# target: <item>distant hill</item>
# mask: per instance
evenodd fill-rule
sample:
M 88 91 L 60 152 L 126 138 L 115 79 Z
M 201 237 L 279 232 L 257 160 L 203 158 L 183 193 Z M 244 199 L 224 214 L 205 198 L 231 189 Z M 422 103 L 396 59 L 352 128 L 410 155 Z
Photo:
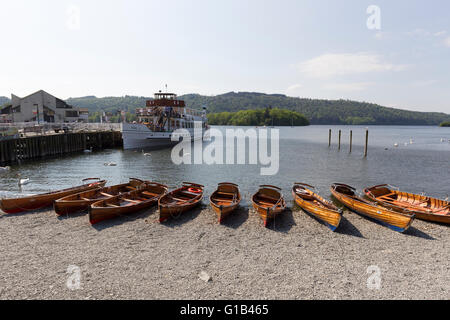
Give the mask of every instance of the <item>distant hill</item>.
M 450 114 L 431 112 L 419 112 L 409 111 L 385 107 L 371 103 L 346 100 L 331 100 L 298 98 L 290 97 L 280 94 L 267 94 L 251 92 L 230 92 L 225 94 L 214 96 L 204 96 L 196 94 L 189 94 L 182 97 L 186 102 L 188 106 L 199 108 L 203 105 L 207 105 L 208 111 L 213 113 L 226 111 L 233 112 L 250 109 L 259 109 L 269 107 L 273 107 L 291 110 L 298 112 L 306 116 L 309 120 L 311 124 L 353 124 L 357 125 L 362 124 L 391 125 L 439 125 L 441 122 L 450 120 Z
M 5 104 L 10 102 L 10 99 L 4 96 L 0 96 L 0 107 Z
M 117 97 L 108 97 L 98 98 L 94 96 L 85 96 L 87 97 L 71 98 L 67 99 L 66 102 L 71 105 L 82 108 L 86 108 L 93 112 L 102 110 L 111 112 L 119 110 L 125 110 L 134 113 L 136 108 L 140 108 L 145 107 L 146 103 L 150 98 L 146 97 L 129 96 Z
M 282 94 L 268 94 L 252 92 L 231 92 L 214 96 L 205 96 L 197 94 L 189 94 L 180 96 L 190 108 L 200 108 L 206 104 L 209 113 L 230 112 L 253 109 L 277 108 L 295 111 L 305 115 L 311 124 L 358 124 L 363 125 L 367 124 L 386 125 L 438 125 L 443 122 L 450 121 L 450 115 L 446 113 L 409 111 L 385 107 L 372 103 L 347 100 L 336 100 L 310 99 L 289 97 Z M 133 113 L 136 108 L 145 107 L 145 101 L 152 98 L 133 96 L 111 97 L 98 98 L 94 96 L 86 96 L 88 97 L 70 98 L 65 101 L 74 106 L 89 109 L 91 113 L 103 110 L 109 112 L 124 110 Z

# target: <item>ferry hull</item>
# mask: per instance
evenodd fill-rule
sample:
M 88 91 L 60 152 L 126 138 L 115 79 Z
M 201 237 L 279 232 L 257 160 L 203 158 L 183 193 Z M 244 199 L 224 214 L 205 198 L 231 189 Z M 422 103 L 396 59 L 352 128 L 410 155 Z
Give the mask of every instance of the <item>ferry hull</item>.
M 139 124 L 134 124 L 122 123 L 123 150 L 134 149 L 158 149 L 171 147 L 177 144 L 181 139 L 181 138 L 177 141 L 172 141 L 171 138 L 172 134 L 167 132 L 154 132 L 148 129 L 145 125 Z M 191 139 L 194 140 L 194 130 L 188 130 L 191 136 Z M 202 139 L 205 130 L 201 130 L 202 133 L 198 139 Z

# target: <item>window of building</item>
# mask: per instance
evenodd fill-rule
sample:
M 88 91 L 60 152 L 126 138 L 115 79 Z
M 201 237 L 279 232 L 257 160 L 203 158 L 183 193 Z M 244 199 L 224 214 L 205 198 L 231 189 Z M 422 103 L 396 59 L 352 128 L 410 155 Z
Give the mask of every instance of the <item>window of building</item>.
M 66 111 L 65 112 L 65 116 L 68 117 L 78 117 L 78 111 L 68 110 Z

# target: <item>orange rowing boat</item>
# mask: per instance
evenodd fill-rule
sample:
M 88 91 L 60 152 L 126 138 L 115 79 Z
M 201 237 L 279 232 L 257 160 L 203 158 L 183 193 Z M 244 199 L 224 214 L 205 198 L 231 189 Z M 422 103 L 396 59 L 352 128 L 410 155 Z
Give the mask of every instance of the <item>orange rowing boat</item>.
M 414 214 L 406 214 L 393 211 L 366 200 L 356 194 L 356 189 L 348 185 L 337 183 L 332 184 L 330 189 L 333 196 L 347 207 L 353 211 L 376 221 L 396 231 L 403 232 L 409 228 L 414 219 Z
M 274 219 L 277 215 L 281 213 L 285 210 L 286 206 L 284 198 L 281 192 L 281 189 L 275 186 L 267 185 L 261 185 L 257 193 L 252 196 L 252 203 L 254 208 L 259 214 L 263 220 L 265 228 L 267 226 L 269 221 Z
M 158 203 L 159 211 L 159 222 L 164 222 L 172 216 L 180 214 L 189 210 L 200 204 L 203 198 L 203 191 L 204 187 L 200 184 L 189 182 L 183 182 L 183 186 L 179 188 L 168 193 L 159 199 Z
M 292 189 L 292 193 L 294 200 L 298 206 L 300 206 L 303 210 L 321 221 L 326 225 L 333 231 L 338 227 L 342 217 L 343 211 L 337 207 L 330 201 L 324 199 L 319 195 L 308 188 L 315 189 L 314 187 L 304 183 L 295 183 Z
M 10 214 L 36 210 L 52 206 L 54 201 L 61 198 L 69 195 L 102 187 L 106 184 L 106 180 L 101 180 L 98 178 L 87 178 L 82 180 L 84 182 L 92 180 L 97 180 L 99 181 L 89 183 L 74 187 L 51 192 L 42 194 L 19 198 L 3 199 L 0 200 L 0 209 L 6 213 Z
M 157 202 L 168 190 L 167 186 L 155 182 L 145 181 L 145 183 L 140 186 L 138 190 L 119 195 L 93 203 L 90 207 L 89 212 L 89 220 L 91 224 L 95 224 L 104 220 L 113 218 L 118 216 L 130 214 L 148 208 L 157 203 Z
M 183 186 L 179 188 L 168 193 L 159 199 L 158 204 L 160 217 L 159 221 L 163 222 L 172 216 L 180 214 L 185 212 L 193 208 L 201 203 L 203 196 L 204 186 L 199 184 L 188 182 L 183 182 Z
M 54 209 L 57 214 L 61 215 L 84 211 L 88 209 L 90 205 L 98 201 L 116 196 L 120 194 L 126 193 L 137 190 L 144 182 L 142 180 L 134 178 L 130 178 L 130 182 L 111 186 L 94 189 L 71 195 L 58 199 L 54 203 Z
M 219 223 L 222 223 L 223 219 L 227 216 L 239 206 L 241 200 L 241 196 L 238 185 L 228 182 L 218 183 L 217 191 L 216 189 L 210 197 L 210 203 L 212 208 L 216 212 L 218 217 Z
M 392 189 L 389 185 L 383 184 L 364 189 L 365 195 L 370 199 L 384 206 L 403 213 L 414 213 L 417 218 L 420 219 L 435 222 L 450 224 L 450 202 L 443 200 L 422 195 L 413 194 Z

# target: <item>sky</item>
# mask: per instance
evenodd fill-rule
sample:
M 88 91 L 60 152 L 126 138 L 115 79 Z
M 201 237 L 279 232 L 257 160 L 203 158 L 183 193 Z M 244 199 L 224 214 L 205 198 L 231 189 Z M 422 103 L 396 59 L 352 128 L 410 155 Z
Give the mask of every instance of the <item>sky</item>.
M 93 1 L 75 0 L 19 0 L 9 1 L 1 0 L 0 5 L 0 96 L 24 96 L 42 89 L 62 99 L 91 95 L 99 97 L 132 95 L 149 96 L 168 85 L 168 90 L 178 94 L 193 93 L 212 95 L 235 91 L 248 91 L 284 94 L 295 97 L 366 101 L 397 108 L 421 111 L 436 111 L 450 113 L 450 0 L 421 1 L 411 0 L 341 0 L 281 0 L 275 1 L 253 0 L 97 0 Z

